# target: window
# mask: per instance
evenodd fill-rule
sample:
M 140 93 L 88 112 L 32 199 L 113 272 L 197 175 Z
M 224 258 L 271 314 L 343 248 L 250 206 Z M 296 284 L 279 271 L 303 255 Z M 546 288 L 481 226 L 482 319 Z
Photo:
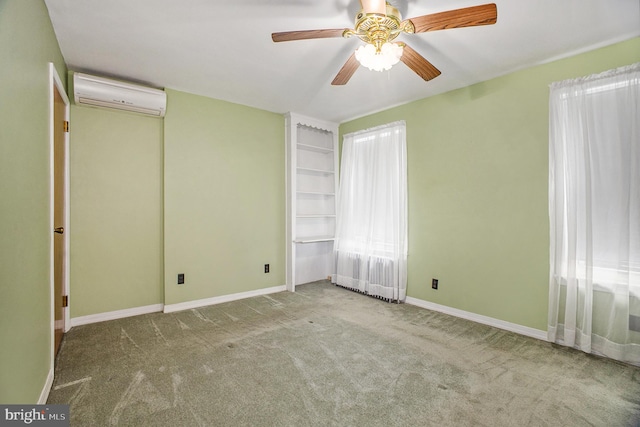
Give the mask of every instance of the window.
M 404 300 L 406 295 L 407 221 L 407 176 L 405 126 L 404 121 L 390 124 L 344 136 L 338 204 L 338 219 L 334 249 L 336 273 L 332 276 L 334 283 L 389 300 Z
M 619 360 L 640 363 L 640 331 L 633 330 L 640 302 L 640 63 L 596 75 L 552 84 L 550 94 L 549 175 L 550 263 L 549 339 L 588 352 L 597 352 Z

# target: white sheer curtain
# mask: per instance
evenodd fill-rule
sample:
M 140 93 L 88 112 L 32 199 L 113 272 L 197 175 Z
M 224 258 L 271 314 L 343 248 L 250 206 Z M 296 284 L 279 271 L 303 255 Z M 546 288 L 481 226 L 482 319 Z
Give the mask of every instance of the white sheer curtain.
M 331 280 L 339 285 L 388 300 L 404 301 L 406 294 L 407 247 L 407 170 L 405 124 L 403 120 L 371 129 L 345 135 L 343 142 L 336 236 L 334 245 L 335 273 Z
M 640 63 L 593 76 L 551 84 L 550 96 L 550 134 L 549 201 L 551 246 L 550 251 L 550 291 L 548 337 L 550 341 L 640 365 Z

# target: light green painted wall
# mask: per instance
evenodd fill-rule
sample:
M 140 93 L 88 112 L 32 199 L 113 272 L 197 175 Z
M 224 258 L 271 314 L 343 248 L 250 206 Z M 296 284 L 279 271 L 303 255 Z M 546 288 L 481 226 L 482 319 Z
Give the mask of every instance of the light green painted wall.
M 0 265 L 0 326 L 0 403 L 36 403 L 44 386 L 51 364 L 50 258 L 49 151 L 49 62 L 54 62 L 59 75 L 63 80 L 66 70 L 43 0 L 0 0 L 0 106 Z
M 548 300 L 549 225 L 548 219 L 548 85 L 552 82 L 599 72 L 640 61 L 640 38 L 626 42 L 514 73 L 465 88 L 425 99 L 342 124 L 340 129 L 343 134 L 397 120 L 405 119 L 407 126 L 409 215 L 408 296 L 546 331 Z M 439 291 L 431 290 L 431 278 L 439 278 Z
M 162 202 L 162 141 L 163 123 L 162 119 L 131 113 L 83 106 L 72 105 L 70 141 L 70 249 L 71 253 L 70 296 L 71 317 L 74 317 L 163 303 Z
M 284 116 L 248 107 L 168 89 L 168 101 L 164 132 L 165 142 L 165 201 L 164 235 L 165 241 L 165 302 L 170 304 L 266 288 L 285 284 L 285 165 Z M 185 273 L 185 285 L 177 285 L 177 273 Z M 266 274 L 262 271 L 266 263 L 270 264 L 271 272 Z

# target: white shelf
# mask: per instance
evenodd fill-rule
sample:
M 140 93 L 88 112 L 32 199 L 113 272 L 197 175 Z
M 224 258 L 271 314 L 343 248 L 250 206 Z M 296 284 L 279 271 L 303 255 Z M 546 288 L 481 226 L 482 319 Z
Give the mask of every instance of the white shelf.
M 302 243 L 300 244 L 308 243 L 327 242 L 334 241 L 334 237 L 332 236 L 317 236 L 313 237 L 307 237 L 301 238 L 294 240 L 294 243 Z
M 338 125 L 306 117 L 290 112 L 286 117 L 286 128 L 287 148 L 286 153 L 287 181 L 287 273 L 286 282 L 288 290 L 294 291 L 296 285 L 323 279 L 332 274 L 334 261 L 333 244 L 337 220 L 336 215 L 338 182 Z
M 332 148 L 328 148 L 312 145 L 300 143 L 297 144 L 298 149 L 313 151 L 321 153 L 330 153 L 334 152 Z
M 302 195 L 321 196 L 329 197 L 334 196 L 335 196 L 335 193 L 322 192 L 302 191 L 297 191 L 297 194 Z
M 324 170 L 315 169 L 309 168 L 298 167 L 297 170 L 298 172 L 313 173 L 328 175 L 334 174 L 334 171 Z

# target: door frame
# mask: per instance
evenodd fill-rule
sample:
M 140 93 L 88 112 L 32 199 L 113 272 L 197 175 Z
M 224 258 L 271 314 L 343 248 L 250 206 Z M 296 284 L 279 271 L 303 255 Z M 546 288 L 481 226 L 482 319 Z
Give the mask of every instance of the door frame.
M 61 80 L 53 63 L 49 63 L 49 186 L 50 192 L 49 209 L 50 217 L 49 221 L 50 249 L 50 283 L 51 335 L 50 358 L 50 368 L 53 373 L 55 358 L 55 324 L 54 299 L 55 289 L 54 266 L 54 235 L 53 230 L 56 225 L 54 225 L 54 122 L 54 86 L 60 94 L 65 104 L 64 120 L 69 121 L 70 102 Z M 64 163 L 64 177 L 65 181 L 64 196 L 64 216 L 63 223 L 65 239 L 63 258 L 63 285 L 62 289 L 63 295 L 69 295 L 69 273 L 70 269 L 69 254 L 70 242 L 69 235 L 69 195 L 70 191 L 69 180 L 69 133 L 65 131 L 64 136 L 65 156 Z M 64 326 L 64 333 L 70 329 L 70 304 L 63 308 Z

